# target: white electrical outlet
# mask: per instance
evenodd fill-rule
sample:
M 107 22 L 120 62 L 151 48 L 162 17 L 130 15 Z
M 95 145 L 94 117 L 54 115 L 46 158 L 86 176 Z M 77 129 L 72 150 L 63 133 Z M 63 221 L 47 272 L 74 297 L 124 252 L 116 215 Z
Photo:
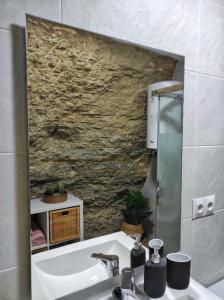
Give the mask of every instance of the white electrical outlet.
M 205 210 L 203 198 L 196 198 L 194 199 L 193 200 L 193 214 L 192 218 L 195 219 L 203 217 L 205 213 Z
M 205 215 L 209 215 L 214 214 L 215 199 L 215 195 L 212 195 L 205 198 L 206 205 L 205 203 L 206 212 Z
M 215 199 L 215 195 L 211 195 L 206 197 L 198 198 L 193 199 L 193 203 L 192 218 L 195 219 L 203 217 L 210 215 L 214 213 Z

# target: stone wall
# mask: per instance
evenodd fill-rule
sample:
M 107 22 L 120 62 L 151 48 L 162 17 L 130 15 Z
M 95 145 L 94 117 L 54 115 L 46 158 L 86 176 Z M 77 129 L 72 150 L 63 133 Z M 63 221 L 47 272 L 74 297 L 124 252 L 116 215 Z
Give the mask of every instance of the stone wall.
M 85 237 L 89 238 L 119 230 L 120 223 L 122 218 L 120 211 L 123 196 L 127 190 L 140 190 L 145 180 L 150 163 L 150 154 L 146 147 L 146 92 L 148 84 L 159 81 L 171 79 L 176 63 L 174 59 L 154 53 L 136 46 L 119 42 L 96 34 L 35 18 L 29 17 L 27 21 L 27 51 L 29 118 L 30 165 L 31 197 L 41 196 L 47 183 L 52 182 L 63 181 L 68 191 L 84 200 L 84 213 Z

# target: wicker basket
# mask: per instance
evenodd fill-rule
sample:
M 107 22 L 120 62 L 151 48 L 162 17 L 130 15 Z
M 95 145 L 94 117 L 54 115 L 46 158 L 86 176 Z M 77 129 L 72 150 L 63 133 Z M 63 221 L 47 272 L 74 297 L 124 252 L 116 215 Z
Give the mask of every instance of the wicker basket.
M 49 213 L 50 235 L 50 242 L 51 244 L 58 243 L 64 241 L 75 239 L 80 237 L 80 208 L 78 207 L 71 207 L 73 208 L 69 208 L 58 210 L 52 211 Z

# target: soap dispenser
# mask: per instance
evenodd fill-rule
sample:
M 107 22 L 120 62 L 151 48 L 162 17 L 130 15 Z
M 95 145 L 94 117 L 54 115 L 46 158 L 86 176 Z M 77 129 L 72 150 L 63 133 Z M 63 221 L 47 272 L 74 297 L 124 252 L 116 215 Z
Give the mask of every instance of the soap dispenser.
M 154 252 L 151 257 L 151 260 L 147 261 L 144 268 L 144 290 L 146 294 L 150 297 L 154 298 L 158 298 L 163 296 L 165 292 L 166 288 L 166 258 L 161 258 L 159 254 L 159 247 L 154 247 Z
M 145 264 L 146 258 L 146 254 L 145 250 L 140 241 L 141 235 L 139 234 L 135 234 L 137 235 L 132 235 L 136 240 L 134 244 L 134 248 L 131 250 L 130 257 L 130 264 L 131 268 L 136 268 Z

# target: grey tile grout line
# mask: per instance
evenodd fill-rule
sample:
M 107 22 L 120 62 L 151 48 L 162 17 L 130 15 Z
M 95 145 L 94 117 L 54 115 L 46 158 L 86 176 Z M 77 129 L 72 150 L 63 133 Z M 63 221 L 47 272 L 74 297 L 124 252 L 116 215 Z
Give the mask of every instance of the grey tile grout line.
M 30 153 L 28 152 L 18 151 L 20 152 L 0 152 L 0 156 L 3 155 L 27 155 Z
M 14 30 L 12 30 L 5 28 L 0 27 L 0 31 L 1 30 L 12 32 Z M 15 31 L 17 32 L 16 29 Z
M 212 280 L 213 277 L 221 273 L 224 273 L 224 267 L 223 269 L 219 269 L 221 270 L 214 273 L 213 274 L 206 277 L 199 281 L 199 282 L 203 282 L 209 279 L 210 277 Z
M 27 27 L 22 27 L 18 29 L 13 29 L 13 30 L 6 28 L 0 28 L 0 31 L 3 31 L 18 35 L 22 35 L 24 31 L 26 28 Z
M 192 217 L 188 217 L 186 218 L 181 218 L 181 222 L 186 220 L 187 221 L 193 221 Z
M 199 61 L 200 46 L 201 26 L 201 12 L 202 0 L 200 0 L 199 2 L 199 6 L 198 23 L 197 42 L 197 71 L 199 75 L 200 62 Z M 196 97 L 193 106 L 194 104 L 194 111 L 193 126 L 193 143 L 195 144 L 197 139 L 198 127 L 198 97 Z M 197 74 L 195 85 L 195 92 L 197 95 L 199 83 L 198 76 Z M 194 179 L 194 192 L 195 190 L 195 168 L 193 173 Z M 195 161 L 195 156 L 194 159 Z
M 183 71 L 190 73 L 201 75 L 212 78 L 222 80 L 224 80 L 224 75 L 223 77 L 219 77 L 211 74 L 199 72 L 200 71 L 195 71 L 187 69 L 186 69 Z
M 199 0 L 199 1 L 198 5 L 199 3 L 198 17 L 197 28 L 198 26 L 197 37 L 197 43 L 196 54 L 197 64 L 196 63 L 197 74 L 199 71 L 199 56 L 200 40 L 200 33 L 201 17 L 201 0 Z
M 215 216 L 215 214 L 212 214 L 204 217 L 193 219 L 191 218 L 193 217 L 181 218 L 181 222 L 184 221 L 192 221 L 192 222 L 200 219 L 203 220 L 201 219 L 205 219 L 212 216 Z M 215 208 L 214 213 L 216 212 L 220 212 L 223 211 L 224 213 L 224 208 L 218 208 L 220 209 L 216 209 Z
M 224 147 L 224 145 L 183 145 L 182 147 L 183 149 L 188 148 L 220 148 Z
M 63 7 L 62 9 L 63 4 L 63 0 L 60 0 L 60 21 L 62 25 L 62 19 Z
M 218 208 L 220 209 L 215 209 L 214 212 L 217 212 L 224 211 L 224 208 Z
M 0 274 L 4 272 L 11 271 L 12 271 L 19 268 L 23 267 L 27 267 L 31 265 L 29 262 L 28 264 L 26 264 L 16 265 L 9 268 L 4 269 L 0 269 Z

